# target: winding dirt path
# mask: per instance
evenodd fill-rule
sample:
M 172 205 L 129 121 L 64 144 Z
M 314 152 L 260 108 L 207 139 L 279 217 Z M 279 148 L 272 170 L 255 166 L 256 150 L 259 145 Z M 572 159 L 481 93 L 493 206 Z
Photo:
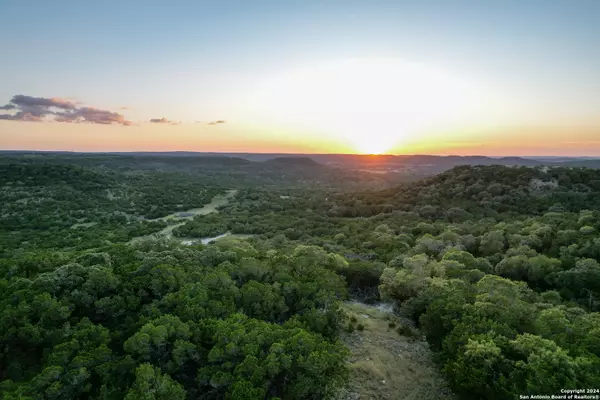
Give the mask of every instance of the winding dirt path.
M 449 389 L 439 370 L 435 364 L 427 343 L 423 338 L 412 338 L 400 335 L 395 329 L 401 324 L 400 319 L 394 316 L 390 309 L 382 306 L 377 307 L 356 302 L 348 302 L 344 304 L 345 311 L 352 317 L 356 318 L 357 324 L 363 325 L 364 329 L 342 334 L 342 340 L 351 351 L 351 356 L 349 360 L 350 378 L 349 385 L 338 395 L 337 400 L 453 400 L 456 398 Z

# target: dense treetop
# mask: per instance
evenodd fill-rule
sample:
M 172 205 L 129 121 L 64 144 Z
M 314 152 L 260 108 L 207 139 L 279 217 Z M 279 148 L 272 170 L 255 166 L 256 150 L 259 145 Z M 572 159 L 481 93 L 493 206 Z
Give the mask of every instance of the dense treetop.
M 273 161 L 259 168 L 245 160 L 183 160 L 106 156 L 14 156 L 0 159 L 0 396 L 4 399 L 266 399 L 318 399 L 330 397 L 345 383 L 348 351 L 338 337 L 351 326 L 339 304 L 350 297 L 364 301 L 387 301 L 397 305 L 400 314 L 413 320 L 424 334 L 453 390 L 462 398 L 514 399 L 517 394 L 558 394 L 561 389 L 599 388 L 600 384 L 600 171 L 576 168 L 476 166 L 456 168 L 425 180 L 392 187 L 384 180 L 368 181 L 369 175 L 328 168 L 302 160 Z M 231 188 L 238 193 L 215 212 L 175 222 L 155 218 L 201 207 Z M 178 238 L 201 238 L 228 233 L 253 234 L 247 241 L 231 237 L 206 245 L 181 245 Z M 159 234 L 171 227 L 174 238 Z

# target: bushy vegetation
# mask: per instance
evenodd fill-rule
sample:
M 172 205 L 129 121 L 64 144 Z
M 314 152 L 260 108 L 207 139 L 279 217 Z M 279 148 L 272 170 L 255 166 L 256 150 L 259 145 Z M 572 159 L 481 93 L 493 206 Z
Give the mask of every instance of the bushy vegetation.
M 350 217 L 369 216 L 396 211 L 413 211 L 426 218 L 447 220 L 451 222 L 465 221 L 483 217 L 504 218 L 548 212 L 578 211 L 586 209 L 597 209 L 600 205 L 600 182 L 598 170 L 581 168 L 545 167 L 459 166 L 451 170 L 413 184 L 407 184 L 400 188 L 389 189 L 376 193 L 368 192 L 350 196 L 341 195 L 336 198 L 338 207 L 332 210 L 332 214 Z
M 82 249 L 96 246 L 107 240 L 114 242 L 126 242 L 134 237 L 147 235 L 158 231 L 166 226 L 165 222 L 151 220 L 171 213 L 202 206 L 224 190 L 217 187 L 208 187 L 186 175 L 161 173 L 128 175 L 108 170 L 93 170 L 76 166 L 44 164 L 0 164 L 0 201 L 3 205 L 0 229 L 0 244 L 5 249 L 14 249 L 19 247 L 54 248 L 72 247 Z
M 220 175 L 235 182 L 245 160 L 199 172 L 188 158 L 155 172 L 145 160 L 137 168 L 131 161 L 118 159 L 104 168 L 89 169 L 92 160 L 59 157 L 45 162 L 27 160 L 0 164 L 2 210 L 0 236 L 0 397 L 8 399 L 136 399 L 140 398 L 319 399 L 332 395 L 345 382 L 348 351 L 338 339 L 339 333 L 359 334 L 365 323 L 344 316 L 339 302 L 350 296 L 367 301 L 395 302 L 403 316 L 411 318 L 418 327 L 387 321 L 384 327 L 399 338 L 425 335 L 452 389 L 463 398 L 514 399 L 517 394 L 559 394 L 561 389 L 600 388 L 600 170 L 558 168 L 458 167 L 430 179 L 380 191 L 371 191 L 358 180 L 330 180 L 333 172 L 303 160 L 267 163 L 265 176 L 246 174 L 255 185 L 218 185 L 210 179 Z M 131 238 L 159 231 L 166 223 L 147 219 L 204 205 L 216 194 L 235 188 L 239 193 L 216 213 L 198 216 L 173 231 L 176 236 L 207 237 L 229 232 L 256 235 L 247 241 L 227 238 L 208 245 L 183 246 L 164 237 L 125 245 Z M 297 178 L 278 185 L 270 168 Z
M 337 301 L 346 297 L 346 290 L 342 279 L 324 265 L 317 264 L 309 249 L 299 247 L 292 255 L 277 252 L 259 253 L 250 244 L 227 241 L 218 246 L 185 248 L 175 245 L 147 242 L 134 246 L 111 245 L 94 252 L 37 254 L 37 258 L 3 264 L 0 299 L 2 356 L 0 360 L 3 398 L 135 398 L 145 391 L 163 390 L 156 398 L 223 397 L 245 399 L 283 396 L 300 399 L 319 397 L 343 381 L 346 349 L 334 339 L 342 323 Z
M 441 366 L 454 390 L 466 398 L 512 399 L 519 393 L 558 394 L 561 389 L 594 388 L 600 384 L 600 349 L 599 345 L 600 299 L 600 243 L 596 232 L 600 224 L 600 214 L 597 210 L 597 171 L 559 169 L 546 172 L 538 170 L 490 167 L 456 169 L 410 188 L 384 194 L 394 207 L 402 209 L 389 215 L 373 217 L 381 222 L 367 237 L 381 256 L 399 249 L 404 250 L 388 262 L 380 277 L 381 297 L 397 302 L 405 314 L 417 321 L 439 359 Z
M 211 217 L 225 229 L 232 230 L 240 209 L 247 209 L 262 226 L 261 231 L 273 247 L 287 240 L 316 244 L 341 255 L 378 255 L 375 260 L 351 257 L 336 271 L 347 279 L 351 292 L 357 296 L 377 285 L 381 298 L 399 303 L 403 312 L 417 322 L 435 352 L 454 390 L 466 397 L 514 399 L 515 393 L 559 393 L 560 388 L 598 387 L 600 376 L 600 349 L 597 344 L 600 303 L 600 240 L 597 233 L 600 228 L 598 181 L 600 173 L 594 170 L 554 168 L 548 169 L 493 167 L 460 167 L 415 185 L 381 192 L 367 192 L 357 195 L 322 195 L 311 207 L 309 199 L 299 197 L 284 211 L 275 210 L 285 202 L 258 196 L 266 203 L 242 197 L 227 207 L 228 212 Z M 346 218 L 342 215 L 362 215 L 371 218 Z M 299 209 L 307 212 L 299 219 L 294 218 Z M 303 221 L 311 221 L 303 230 Z

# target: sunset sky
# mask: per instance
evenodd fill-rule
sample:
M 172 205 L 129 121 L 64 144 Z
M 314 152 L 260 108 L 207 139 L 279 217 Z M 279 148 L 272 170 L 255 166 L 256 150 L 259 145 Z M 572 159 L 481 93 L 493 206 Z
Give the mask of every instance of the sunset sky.
M 96 151 L 183 151 L 345 153 L 524 155 L 600 155 L 600 0 L 522 0 L 356 1 L 352 0 L 254 1 L 78 1 L 0 1 L 0 33 L 4 39 L 0 59 L 0 149 Z

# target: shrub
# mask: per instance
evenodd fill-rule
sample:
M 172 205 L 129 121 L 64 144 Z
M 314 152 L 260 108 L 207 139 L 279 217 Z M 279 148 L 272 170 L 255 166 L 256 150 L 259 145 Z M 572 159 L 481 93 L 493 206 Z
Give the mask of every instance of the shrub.
M 404 336 L 411 338 L 416 338 L 419 336 L 419 332 L 409 326 L 402 324 L 396 329 L 396 331 L 399 335 Z

